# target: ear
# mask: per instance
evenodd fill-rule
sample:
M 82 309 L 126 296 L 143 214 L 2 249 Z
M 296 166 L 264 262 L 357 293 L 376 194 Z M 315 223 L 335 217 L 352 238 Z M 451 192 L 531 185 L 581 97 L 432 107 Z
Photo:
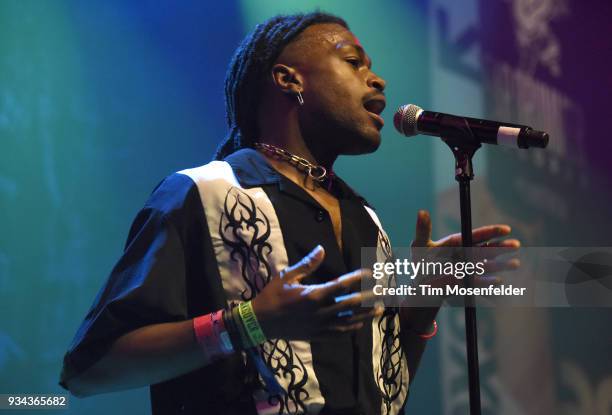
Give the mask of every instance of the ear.
M 293 67 L 282 64 L 275 64 L 271 70 L 272 80 L 275 86 L 282 92 L 288 94 L 295 95 L 299 92 L 303 92 L 303 79 L 300 73 L 295 69 Z

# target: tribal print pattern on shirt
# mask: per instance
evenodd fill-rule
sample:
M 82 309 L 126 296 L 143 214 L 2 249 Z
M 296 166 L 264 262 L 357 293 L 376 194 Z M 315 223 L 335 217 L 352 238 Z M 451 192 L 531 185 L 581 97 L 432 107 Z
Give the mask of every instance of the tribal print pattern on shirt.
M 223 287 L 229 305 L 253 299 L 269 281 L 271 277 L 289 265 L 279 221 L 272 202 L 261 187 L 242 188 L 228 162 L 214 161 L 206 165 L 180 172 L 190 177 L 197 185 L 204 210 Z M 260 347 L 261 355 L 286 393 L 282 396 L 271 396 L 263 389 L 255 393 L 255 403 L 259 414 L 318 414 L 326 404 L 313 365 L 313 357 L 310 342 L 278 339 L 270 339 Z M 372 370 L 381 395 L 381 413 L 386 415 L 399 414 L 406 398 L 408 385 L 408 371 L 405 358 L 399 345 L 399 317 L 394 310 L 372 321 Z M 389 242 L 374 212 L 365 207 L 380 230 L 379 251 L 390 250 Z

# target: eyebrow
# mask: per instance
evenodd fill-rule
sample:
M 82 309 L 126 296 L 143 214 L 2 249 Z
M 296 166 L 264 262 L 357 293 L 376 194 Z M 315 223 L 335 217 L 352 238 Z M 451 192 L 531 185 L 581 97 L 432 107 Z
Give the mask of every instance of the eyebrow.
M 336 45 L 336 49 L 339 49 L 346 46 L 346 47 L 350 47 L 356 50 L 362 59 L 366 61 L 366 65 L 370 70 L 372 66 L 372 62 L 370 58 L 366 53 L 362 46 L 354 43 L 342 42 L 341 42 Z

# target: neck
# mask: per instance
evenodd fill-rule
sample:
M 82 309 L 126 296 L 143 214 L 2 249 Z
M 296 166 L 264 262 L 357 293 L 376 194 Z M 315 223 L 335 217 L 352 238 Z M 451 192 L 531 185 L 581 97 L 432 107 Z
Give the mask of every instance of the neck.
M 263 152 L 264 155 L 271 166 L 281 174 L 299 186 L 309 190 L 316 190 L 320 185 L 310 178 L 304 173 L 299 171 L 298 169 L 284 161 L 278 160 L 274 158 Z
M 273 145 L 305 159 L 314 164 L 323 166 L 331 171 L 338 154 L 331 154 L 329 143 L 332 141 L 322 140 L 320 136 L 315 140 L 308 140 L 303 134 L 305 129 L 300 127 L 299 114 L 300 108 L 293 98 L 284 97 L 271 97 L 258 109 L 258 121 L 260 133 L 259 141 Z
M 329 192 L 332 182 L 333 172 L 324 168 L 323 166 L 315 164 L 304 158 L 290 152 L 286 149 L 267 143 L 256 143 L 256 148 L 265 156 L 272 167 L 295 183 L 309 190 L 315 191 L 326 183 Z
M 314 165 L 322 165 L 327 171 L 332 171 L 334 162 L 338 157 L 325 151 L 326 149 L 306 145 L 306 143 L 298 129 L 297 131 L 293 129 L 265 129 L 269 131 L 262 131 L 262 135 L 260 141 L 275 146 L 307 160 Z

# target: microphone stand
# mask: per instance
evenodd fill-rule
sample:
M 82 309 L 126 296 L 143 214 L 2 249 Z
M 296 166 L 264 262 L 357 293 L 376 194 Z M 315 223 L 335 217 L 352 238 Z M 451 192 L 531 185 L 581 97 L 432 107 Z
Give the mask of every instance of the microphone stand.
M 472 235 L 470 183 L 474 176 L 473 171 L 472 157 L 481 145 L 479 141 L 475 138 L 469 128 L 452 128 L 449 124 L 448 136 L 454 138 L 446 138 L 442 136 L 443 141 L 450 147 L 455 159 L 455 178 L 459 185 L 461 227 L 462 247 L 473 247 Z M 474 298 L 470 296 L 464 296 L 465 312 L 466 344 L 468 371 L 470 415 L 481 415 L 481 409 L 477 330 L 476 312 Z M 472 278 L 467 278 L 463 280 L 467 288 L 472 287 Z
M 425 133 L 438 136 L 450 147 L 455 159 L 455 178 L 459 185 L 461 226 L 462 246 L 467 249 L 473 246 L 472 233 L 470 188 L 470 183 L 474 176 L 472 160 L 474 154 L 481 146 L 481 142 L 471 128 L 490 134 L 489 130 L 495 122 L 466 118 L 440 113 L 430 113 L 422 122 L 426 123 Z M 481 410 L 476 312 L 474 297 L 467 295 L 464 297 L 469 391 L 470 415 L 481 415 Z M 531 127 L 508 124 L 521 129 L 520 136 L 516 136 L 518 148 L 540 147 L 545 148 L 550 140 L 546 132 L 532 130 Z M 402 134 L 406 134 L 402 125 L 403 121 L 409 121 L 406 126 L 409 135 L 419 132 L 415 123 L 419 118 L 419 113 L 411 113 L 419 107 L 409 105 L 400 108 L 393 120 L 397 128 Z M 466 288 L 473 288 L 473 283 L 471 277 L 463 280 Z

